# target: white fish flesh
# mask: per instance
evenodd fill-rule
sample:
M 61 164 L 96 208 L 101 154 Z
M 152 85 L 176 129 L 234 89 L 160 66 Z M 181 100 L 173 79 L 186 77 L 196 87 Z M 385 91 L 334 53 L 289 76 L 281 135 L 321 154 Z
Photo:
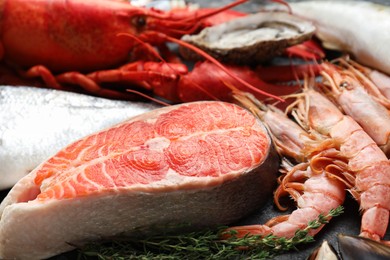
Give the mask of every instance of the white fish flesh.
M 280 160 L 272 148 L 271 139 L 262 123 L 250 112 L 233 104 L 215 101 L 203 101 L 161 108 L 141 115 L 113 127 L 88 136 L 65 147 L 15 184 L 0 206 L 0 258 L 35 259 L 49 257 L 73 248 L 72 244 L 80 245 L 87 241 L 123 234 L 134 235 L 145 229 L 160 233 L 162 227 L 188 224 L 195 228 L 213 227 L 234 222 L 258 208 L 271 196 L 275 185 Z
M 18 87 L 0 86 L 0 189 L 9 188 L 50 156 L 66 145 L 82 137 L 137 115 L 158 107 L 159 106 L 148 103 L 116 101 L 79 94 L 54 90 L 29 87 Z
M 390 61 L 389 57 L 390 49 L 390 7 L 365 1 L 337 1 L 304 1 L 290 4 L 292 9 L 293 14 L 312 21 L 316 27 L 316 35 L 323 43 L 326 48 L 349 52 L 359 62 L 368 66 L 389 74 L 390 74 Z

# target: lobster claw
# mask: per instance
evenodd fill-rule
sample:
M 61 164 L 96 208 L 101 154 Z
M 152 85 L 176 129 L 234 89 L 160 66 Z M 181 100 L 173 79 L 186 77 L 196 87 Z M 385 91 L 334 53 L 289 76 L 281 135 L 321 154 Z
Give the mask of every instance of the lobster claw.
M 313 251 L 311 255 L 306 259 L 309 260 L 337 260 L 339 259 L 337 255 L 337 253 L 333 246 L 329 244 L 325 239 L 322 244 Z
M 381 260 L 390 259 L 390 247 L 384 244 L 367 238 L 355 236 L 350 236 L 339 234 L 338 237 L 339 249 L 342 256 L 343 260 L 364 259 L 370 259 Z

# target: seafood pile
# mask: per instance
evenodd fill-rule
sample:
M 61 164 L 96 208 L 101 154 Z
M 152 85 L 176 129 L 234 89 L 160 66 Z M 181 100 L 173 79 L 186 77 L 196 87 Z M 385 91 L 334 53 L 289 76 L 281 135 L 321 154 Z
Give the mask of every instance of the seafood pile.
M 389 64 L 385 54 L 390 53 L 388 34 L 383 33 L 390 24 L 390 12 L 388 7 L 361 1 L 305 1 L 287 4 L 281 0 L 273 0 L 279 4 L 256 10 L 259 14 L 250 14 L 230 9 L 248 1 L 238 0 L 221 7 L 193 9 L 179 7 L 169 11 L 134 6 L 123 1 L 79 1 L 57 2 L 14 0 L 2 2 L 4 28 L 1 32 L 3 55 L 0 81 L 4 84 L 15 85 L 26 84 L 111 98 L 131 100 L 147 97 L 160 103 L 188 103 L 154 111 L 80 140 L 59 151 L 18 182 L 1 204 L 0 233 L 0 257 L 27 257 L 27 253 L 19 250 L 21 243 L 37 250 L 36 257 L 48 257 L 72 248 L 68 243 L 83 244 L 87 240 L 129 232 L 129 229 L 164 223 L 178 216 L 175 223 L 204 221 L 195 211 L 203 206 L 199 203 L 190 210 L 185 208 L 194 189 L 201 192 L 205 189 L 214 196 L 233 180 L 228 176 L 251 176 L 260 167 L 278 168 L 276 161 L 280 157 L 278 185 L 274 192 L 274 204 L 281 210 L 287 210 L 282 198 L 289 196 L 298 207 L 289 214 L 274 217 L 265 222 L 229 227 L 218 237 L 222 241 L 255 237 L 271 239 L 295 239 L 300 230 L 310 237 L 326 232 L 326 224 L 340 212 L 340 207 L 351 197 L 359 203 L 362 218 L 359 238 L 340 236 L 340 249 L 345 258 L 350 250 L 342 250 L 353 244 L 359 244 L 355 251 L 362 250 L 363 244 L 376 245 L 388 258 L 388 231 L 390 204 L 390 117 Z M 162 197 L 178 192 L 184 193 L 180 211 L 161 219 L 158 213 L 143 217 L 151 221 L 130 226 L 116 218 L 111 227 L 105 220 L 119 216 L 114 211 L 122 197 L 131 206 L 122 208 L 131 212 L 136 203 L 132 199 L 140 192 L 155 195 L 161 199 L 147 198 L 165 208 Z M 231 224 L 262 204 L 265 195 L 252 186 L 268 180 L 273 184 L 274 176 L 263 175 L 263 179 L 250 180 L 237 187 L 253 187 L 239 200 L 228 195 L 224 209 L 232 205 L 239 210 L 220 215 L 218 206 L 208 220 L 210 225 Z M 65 212 L 82 212 L 76 226 L 86 222 L 86 230 L 68 231 L 66 216 L 55 213 L 56 206 L 66 208 Z M 38 234 L 49 224 L 48 239 L 37 245 L 36 238 L 25 236 L 26 242 L 18 236 L 24 229 L 39 228 L 28 235 Z M 124 165 L 134 170 L 133 175 L 113 181 Z M 163 133 L 156 130 L 161 118 L 169 114 L 169 122 L 162 125 L 173 128 Z M 323 243 L 316 255 L 326 254 L 338 258 L 327 243 Z M 198 151 L 193 138 L 213 152 L 213 156 L 201 151 L 195 155 L 188 154 Z M 98 226 L 90 222 L 93 204 L 102 211 L 96 219 Z M 272 66 L 275 55 L 288 60 L 289 66 Z M 340 57 L 328 62 L 325 50 L 337 50 Z M 183 58 L 197 60 L 192 70 L 182 62 Z M 167 47 L 167 42 L 177 45 L 181 56 Z M 45 221 L 38 222 L 41 212 L 51 212 Z M 138 158 L 122 154 L 129 152 L 142 151 Z M 234 153 L 243 161 L 224 155 L 222 151 Z M 249 244 L 235 248 L 249 251 L 255 246 Z M 181 176 L 173 169 L 179 165 L 185 168 Z M 211 170 L 210 158 L 214 158 L 218 169 Z M 31 41 L 20 41 L 22 35 L 30 35 Z M 180 130 L 189 130 L 182 135 L 169 135 Z M 271 139 L 279 157 L 272 155 Z M 136 128 L 136 124 L 147 125 L 154 129 Z M 266 126 L 266 130 L 253 129 L 256 124 Z M 351 24 L 361 24 L 360 30 L 351 29 Z M 214 146 L 205 144 L 211 134 Z M 129 138 L 125 141 L 120 138 L 124 130 Z M 172 144 L 180 145 L 177 150 L 167 149 Z M 164 159 L 159 159 L 155 152 L 162 152 Z M 186 179 L 199 178 L 191 185 Z M 221 138 L 226 130 L 229 141 Z M 241 129 L 238 136 L 229 132 Z M 253 19 L 262 21 L 253 27 Z M 31 219 L 40 225 L 31 227 Z M 375 250 L 366 250 L 367 258 Z M 125 131 L 137 132 L 134 137 Z M 33 14 L 26 19 L 25 11 Z M 222 101 L 239 104 L 243 108 Z M 65 236 L 56 237 L 56 231 Z M 256 139 L 260 131 L 263 138 Z M 220 100 L 197 103 L 204 100 Z M 123 148 L 128 142 L 130 149 Z
M 345 198 L 345 191 L 349 190 L 353 197 L 359 202 L 362 213 L 361 236 L 378 241 L 382 240 L 385 236 L 389 221 L 390 199 L 388 195 L 390 190 L 389 182 L 390 162 L 385 153 L 386 149 L 384 145 L 381 149 L 372 137 L 374 131 L 364 131 L 375 129 L 375 124 L 359 125 L 355 119 L 366 116 L 367 108 L 361 107 L 351 113 L 345 110 L 340 111 L 337 105 L 320 92 L 322 87 L 330 86 L 343 88 L 338 100 L 348 98 L 359 101 L 353 96 L 356 89 L 363 87 L 350 75 L 342 77 L 342 72 L 328 63 L 324 63 L 324 76 L 326 81 L 321 84 L 310 83 L 299 96 L 294 106 L 290 106 L 291 114 L 302 128 L 308 132 L 303 134 L 295 128 L 281 128 L 282 124 L 276 124 L 272 121 L 267 124 L 277 140 L 276 144 L 281 146 L 281 153 L 287 157 L 293 157 L 297 162 L 304 161 L 295 165 L 287 165 L 279 180 L 280 184 L 274 195 L 277 206 L 283 209 L 279 202 L 280 196 L 289 195 L 297 202 L 298 209 L 285 216 L 279 216 L 263 225 L 244 226 L 231 228 L 239 231 L 240 235 L 255 234 L 264 236 L 270 233 L 282 237 L 292 237 L 297 230 L 302 228 L 320 214 L 324 215 L 333 208 L 337 207 L 343 203 Z M 252 108 L 266 123 L 269 118 L 262 112 L 256 112 L 256 104 Z M 300 146 L 304 155 L 291 153 L 292 148 L 295 152 Z M 249 107 L 248 101 L 240 97 L 245 106 Z M 313 235 L 320 231 L 322 226 L 310 233 Z M 313 135 L 312 139 L 307 138 L 307 134 Z M 287 137 L 289 142 L 283 141 Z M 285 134 L 282 130 L 291 134 Z

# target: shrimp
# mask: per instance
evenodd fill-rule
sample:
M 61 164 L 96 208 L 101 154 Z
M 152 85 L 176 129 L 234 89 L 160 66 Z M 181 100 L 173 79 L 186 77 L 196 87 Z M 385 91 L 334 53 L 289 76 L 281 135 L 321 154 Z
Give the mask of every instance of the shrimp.
M 266 105 L 256 99 L 254 95 L 245 92 L 235 91 L 233 97 L 238 103 L 249 110 L 261 120 L 266 126 L 271 134 L 276 149 L 281 156 L 290 158 L 298 162 L 303 162 L 307 160 L 306 147 L 310 144 L 314 142 L 315 138 L 305 131 L 297 124 L 287 117 L 285 113 L 276 107 L 271 105 Z
M 281 237 L 292 237 L 298 229 L 304 228 L 310 220 L 314 220 L 319 214 L 327 212 L 331 209 L 343 204 L 345 196 L 345 189 L 349 190 L 353 197 L 359 202 L 362 213 L 361 229 L 360 236 L 379 241 L 383 240 L 389 221 L 390 199 L 390 162 L 384 153 L 375 142 L 362 128 L 356 121 L 349 116 L 343 114 L 336 105 L 319 92 L 306 86 L 304 90 L 290 110 L 299 125 L 309 133 L 315 132 L 323 139 L 312 152 L 306 155 L 307 160 L 287 169 L 287 173 L 279 179 L 280 184 L 275 193 L 275 203 L 279 196 L 289 194 L 297 203 L 298 208 L 289 215 L 275 217 L 263 225 L 254 225 L 229 228 L 236 231 L 239 238 L 249 234 L 265 236 L 271 234 Z M 322 227 L 310 231 L 308 235 L 314 235 L 320 231 Z M 257 114 L 264 119 L 264 113 L 260 111 Z M 306 153 L 307 146 L 301 151 Z M 271 127 L 270 132 L 274 133 Z M 269 128 L 269 123 L 265 122 Z M 291 130 L 286 128 L 286 132 Z
M 381 103 L 378 99 L 380 95 L 371 95 L 375 90 L 375 85 L 366 78 L 365 80 L 356 70 L 352 70 L 351 66 L 347 71 L 341 68 L 328 63 L 322 63 L 323 70 L 322 73 L 326 85 L 321 85 L 321 89 L 337 103 L 347 115 L 351 116 L 356 122 L 360 124 L 365 131 L 376 143 L 384 152 L 388 156 L 390 156 L 390 115 L 388 110 L 383 102 L 386 101 L 390 104 L 389 100 L 383 97 Z
M 346 58 L 342 57 L 331 62 L 333 63 L 337 63 L 343 72 L 350 75 L 355 78 L 356 78 L 372 97 L 376 101 L 384 106 L 388 109 L 390 109 L 390 77 L 383 73 L 376 70 L 371 69 L 362 65 L 351 59 L 347 56 Z
M 339 158 L 341 162 L 347 160 L 345 166 L 341 167 L 342 171 L 329 171 L 328 173 L 335 178 L 341 180 L 345 183 L 353 197 L 359 202 L 362 213 L 361 229 L 360 236 L 379 241 L 383 238 L 387 229 L 389 221 L 390 199 L 390 162 L 384 153 L 375 142 L 362 128 L 356 121 L 349 116 L 342 113 L 331 101 L 321 94 L 313 89 L 307 89 L 302 96 L 303 100 L 297 105 L 296 112 L 296 118 L 307 122 L 307 127 L 316 131 L 335 140 L 335 147 L 338 154 L 333 154 L 334 158 Z M 317 164 L 312 163 L 311 167 L 317 169 L 324 168 L 324 159 Z
M 267 107 L 247 94 L 236 94 L 235 97 L 242 105 L 250 110 L 263 121 L 269 130 L 277 149 L 281 156 L 287 157 L 295 160 L 298 164 L 294 166 L 290 165 L 286 159 L 283 160 L 281 172 L 285 173 L 279 177 L 279 186 L 275 192 L 274 196 L 274 200 L 277 207 L 282 210 L 287 210 L 279 202 L 280 197 L 286 195 L 290 195 L 297 203 L 298 208 L 288 215 L 284 215 L 273 218 L 263 225 L 255 225 L 232 227 L 226 230 L 236 230 L 236 237 L 243 237 L 248 234 L 253 235 L 260 235 L 264 236 L 270 234 L 280 237 L 293 237 L 296 231 L 300 229 L 304 229 L 310 221 L 316 220 L 320 214 L 325 215 L 331 210 L 343 204 L 345 197 L 345 191 L 346 187 L 343 181 L 328 175 L 323 169 L 316 170 L 311 167 L 311 161 L 322 160 L 324 152 L 318 152 L 317 149 L 328 149 L 327 141 L 322 139 L 320 135 L 307 132 L 289 118 L 281 110 L 269 105 Z M 322 227 L 308 231 L 313 236 L 320 231 Z M 229 232 L 225 232 L 224 238 L 229 237 Z

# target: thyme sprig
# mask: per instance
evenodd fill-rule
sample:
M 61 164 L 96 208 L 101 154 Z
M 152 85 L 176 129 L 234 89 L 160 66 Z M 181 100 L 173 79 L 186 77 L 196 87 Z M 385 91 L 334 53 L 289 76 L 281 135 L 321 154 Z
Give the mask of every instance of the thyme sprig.
M 116 239 L 106 243 L 91 243 L 79 249 L 79 259 L 113 259 L 117 260 L 138 259 L 162 259 L 160 260 L 176 259 L 268 259 L 290 250 L 298 250 L 297 246 L 313 242 L 314 238 L 308 234 L 310 230 L 319 228 L 321 225 L 326 224 L 331 217 L 337 216 L 343 213 L 343 206 L 331 210 L 327 215 L 319 215 L 318 219 L 311 221 L 305 229 L 298 230 L 292 238 L 277 237 L 273 235 L 269 235 L 262 237 L 258 235 L 247 235 L 241 239 L 234 235 L 238 233 L 234 230 L 228 231 L 230 235 L 229 239 L 221 240 L 221 233 L 225 232 L 226 227 L 222 227 L 216 230 L 208 230 L 176 235 L 172 235 L 154 236 L 143 239 L 128 238 Z

